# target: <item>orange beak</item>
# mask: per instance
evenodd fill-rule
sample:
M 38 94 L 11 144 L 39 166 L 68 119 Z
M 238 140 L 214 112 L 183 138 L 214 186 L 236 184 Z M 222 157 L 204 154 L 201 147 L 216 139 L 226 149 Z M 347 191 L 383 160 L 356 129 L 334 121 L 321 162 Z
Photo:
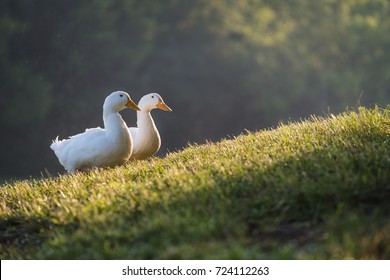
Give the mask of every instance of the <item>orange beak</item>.
M 161 100 L 160 102 L 156 107 L 162 110 L 172 112 L 172 109 L 169 107 Z
M 131 109 L 141 111 L 141 109 L 136 105 L 138 104 L 136 104 L 130 99 L 128 99 L 128 101 L 126 105 L 126 107 L 131 108 Z

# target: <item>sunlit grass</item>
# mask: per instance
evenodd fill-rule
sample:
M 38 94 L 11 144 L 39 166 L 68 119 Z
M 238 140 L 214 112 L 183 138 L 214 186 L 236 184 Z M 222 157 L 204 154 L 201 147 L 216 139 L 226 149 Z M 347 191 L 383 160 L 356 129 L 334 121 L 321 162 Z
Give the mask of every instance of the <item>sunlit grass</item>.
M 0 189 L 0 257 L 4 259 L 23 258 L 54 259 L 133 259 L 282 258 L 324 258 L 389 259 L 390 255 L 390 126 L 389 109 L 360 109 L 356 112 L 349 112 L 339 116 L 315 117 L 303 122 L 280 125 L 277 129 L 246 133 L 235 138 L 202 145 L 192 145 L 182 151 L 170 154 L 164 158 L 156 158 L 111 169 L 103 169 L 39 180 L 26 180 L 3 185 Z

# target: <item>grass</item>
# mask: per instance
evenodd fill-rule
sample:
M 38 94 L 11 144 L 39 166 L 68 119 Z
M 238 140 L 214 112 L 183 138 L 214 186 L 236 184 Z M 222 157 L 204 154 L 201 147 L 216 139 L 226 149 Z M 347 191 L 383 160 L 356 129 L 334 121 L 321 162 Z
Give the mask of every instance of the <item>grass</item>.
M 47 179 L 18 181 L 4 184 L 0 189 L 0 259 L 302 259 L 390 259 L 390 109 L 369 109 L 361 108 L 356 112 L 348 112 L 341 115 L 322 118 L 313 117 L 305 121 L 280 126 L 276 129 L 253 132 L 216 143 L 189 146 L 182 151 L 170 154 L 164 158 L 155 158 L 111 169 L 100 169 Z

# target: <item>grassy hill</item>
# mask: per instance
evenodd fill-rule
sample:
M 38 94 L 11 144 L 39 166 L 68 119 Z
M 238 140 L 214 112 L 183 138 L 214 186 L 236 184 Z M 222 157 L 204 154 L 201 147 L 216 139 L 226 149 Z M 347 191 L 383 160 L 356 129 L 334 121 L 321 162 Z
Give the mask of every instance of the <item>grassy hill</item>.
M 276 129 L 244 134 L 235 138 L 199 146 L 195 145 L 161 159 L 157 158 L 111 169 L 102 169 L 49 179 L 17 181 L 0 186 L 0 258 L 5 259 L 31 258 L 46 259 L 197 259 L 233 258 L 342 259 L 346 258 L 367 259 L 390 259 L 390 109 L 360 109 L 356 112 L 350 112 L 337 116 L 332 115 L 324 119 L 314 117 L 306 121 L 280 126 Z

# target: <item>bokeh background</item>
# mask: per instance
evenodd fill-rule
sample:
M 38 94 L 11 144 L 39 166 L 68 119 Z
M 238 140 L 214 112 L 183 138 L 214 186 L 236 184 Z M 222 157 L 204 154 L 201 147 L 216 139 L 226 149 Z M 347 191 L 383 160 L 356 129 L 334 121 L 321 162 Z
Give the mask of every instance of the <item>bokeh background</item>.
M 63 1 L 41 0 L 1 0 L 0 8 L 0 179 L 35 177 L 47 171 L 53 174 L 63 171 L 49 145 L 58 134 L 62 138 L 81 132 L 90 127 L 103 126 L 102 105 L 105 97 L 114 90 L 126 90 L 136 102 L 145 94 L 151 92 L 159 92 L 174 112 L 153 111 L 153 115 L 161 134 L 163 143 L 159 155 L 180 149 L 190 143 L 201 143 L 239 134 L 246 130 L 257 130 L 274 126 L 281 121 L 298 120 L 312 114 L 321 115 L 343 111 L 348 107 L 381 105 L 386 107 L 390 100 L 390 1 L 386 0 L 239 0 L 165 0 L 85 0 Z M 126 109 L 122 114 L 129 126 L 136 125 L 136 113 Z

